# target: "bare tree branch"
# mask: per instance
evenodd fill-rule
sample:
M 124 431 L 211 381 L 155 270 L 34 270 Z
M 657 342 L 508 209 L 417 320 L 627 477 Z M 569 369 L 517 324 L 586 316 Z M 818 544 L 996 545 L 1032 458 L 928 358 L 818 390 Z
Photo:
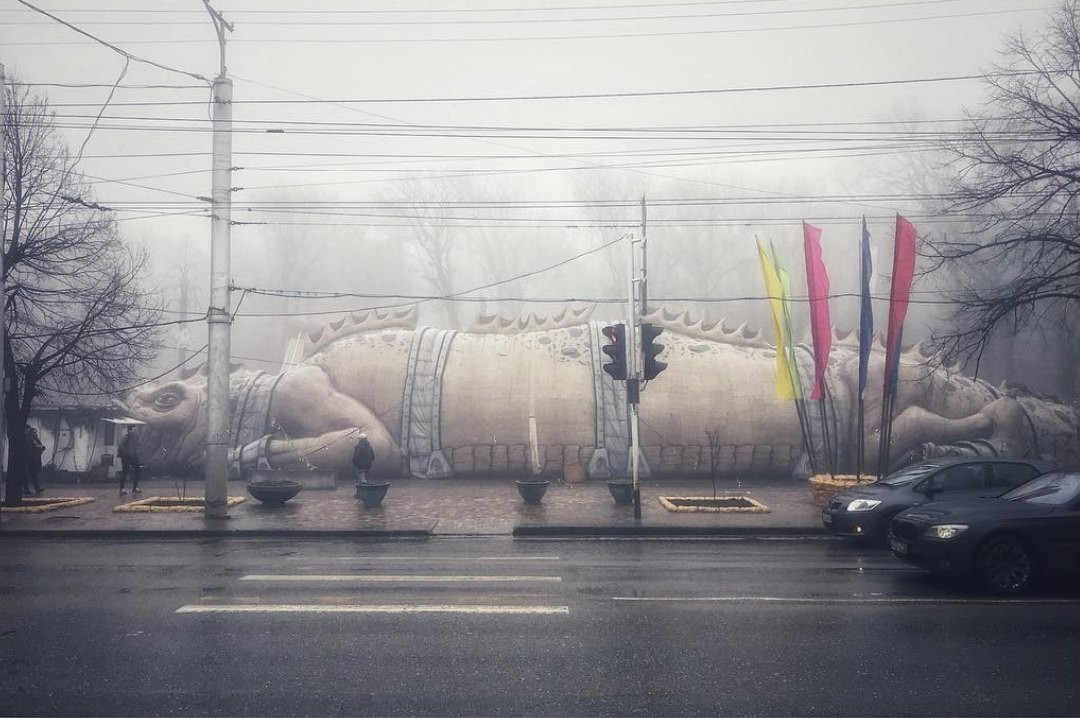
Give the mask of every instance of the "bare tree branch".
M 963 235 L 927 238 L 921 250 L 935 268 L 949 270 L 961 285 L 951 327 L 933 337 L 942 347 L 945 361 L 978 359 L 997 333 L 1038 328 L 1073 315 L 1080 298 L 1080 153 L 1080 0 L 1064 0 L 1045 33 L 1034 41 L 1020 34 L 1006 41 L 1007 62 L 986 75 L 991 101 L 985 114 L 968 116 L 968 131 L 943 141 L 953 178 L 944 210 L 977 217 L 970 231 Z
M 91 389 L 96 393 L 127 384 L 156 353 L 160 315 L 154 298 L 140 288 L 139 278 L 147 260 L 145 254 L 133 252 L 119 237 L 112 215 L 93 200 L 66 148 L 57 136 L 47 101 L 24 86 L 8 86 L 5 141 L 6 167 L 4 202 L 7 232 L 3 239 L 5 292 L 4 302 L 5 368 L 9 381 L 5 402 L 9 442 L 7 501 L 19 501 L 25 465 L 24 439 L 26 420 L 35 401 L 48 398 L 54 390 L 69 397 Z

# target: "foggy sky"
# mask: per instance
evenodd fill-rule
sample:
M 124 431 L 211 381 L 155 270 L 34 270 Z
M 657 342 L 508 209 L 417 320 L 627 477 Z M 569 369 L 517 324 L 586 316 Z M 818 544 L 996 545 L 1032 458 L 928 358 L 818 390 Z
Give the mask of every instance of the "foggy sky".
M 761 0 L 655 3 L 506 0 L 361 4 L 336 0 L 295 3 L 269 1 L 213 3 L 235 27 L 227 43 L 227 72 L 234 82 L 234 210 L 233 249 L 234 284 L 272 290 L 428 295 L 458 292 L 547 267 L 639 229 L 641 196 L 649 198 L 650 290 L 654 297 L 724 298 L 763 295 L 753 239 L 773 240 L 798 279 L 802 271 L 800 219 L 825 227 L 823 246 L 834 292 L 855 292 L 859 217 L 867 215 L 878 248 L 879 290 L 884 291 L 894 213 L 913 215 L 921 232 L 945 231 L 914 195 L 931 161 L 918 134 L 946 130 L 985 97 L 979 80 L 948 80 L 990 70 L 1008 33 L 1040 32 L 1051 6 L 1015 0 L 943 0 L 912 2 Z M 209 88 L 194 78 L 132 61 L 93 133 L 90 127 L 125 65 L 123 56 L 11 0 L 0 0 L 0 59 L 11 77 L 46 91 L 73 152 L 87 139 L 79 169 L 95 182 L 96 201 L 115 210 L 124 238 L 148 247 L 154 264 L 148 282 L 162 287 L 174 312 L 204 313 L 207 301 L 209 238 L 210 153 Z M 156 2 L 45 0 L 33 4 L 141 58 L 210 79 L 219 73 L 217 43 L 207 14 L 198 0 Z M 511 301 L 526 298 L 610 298 L 625 295 L 625 250 L 617 247 L 482 293 L 491 303 L 424 304 L 423 321 L 467 324 L 481 311 L 555 313 L 559 306 Z M 341 309 L 402 304 L 400 298 L 274 299 L 236 292 L 233 354 L 275 370 L 289 336 Z M 768 324 L 764 302 L 691 304 L 698 314 Z M 169 336 L 161 364 L 166 367 L 206 342 L 203 325 Z M 495 100 L 491 98 L 658 92 L 642 97 Z M 451 286 L 438 287 L 428 252 L 443 252 Z M 835 301 L 835 324 L 853 326 L 854 300 Z M 935 317 L 936 309 L 913 310 L 912 336 Z M 622 305 L 600 305 L 597 318 L 619 318 Z M 664 201 L 695 199 L 705 202 L 668 207 Z

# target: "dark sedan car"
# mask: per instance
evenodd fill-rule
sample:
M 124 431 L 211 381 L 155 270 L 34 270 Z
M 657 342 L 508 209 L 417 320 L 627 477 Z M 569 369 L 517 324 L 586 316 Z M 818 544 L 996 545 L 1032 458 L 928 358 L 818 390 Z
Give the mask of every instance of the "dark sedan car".
M 1054 464 L 1037 460 L 972 457 L 927 461 L 904 468 L 876 482 L 847 490 L 834 495 L 823 510 L 822 519 L 825 527 L 830 533 L 847 538 L 885 544 L 891 519 L 903 510 L 932 501 L 996 496 L 1045 472 L 1055 468 Z
M 1041 576 L 1080 571 L 1080 468 L 1050 472 L 1034 479 L 996 498 L 972 499 L 965 501 L 944 501 L 911 509 L 901 513 L 891 523 L 890 545 L 895 557 L 910 564 L 935 571 L 951 573 L 965 579 L 976 579 L 993 592 L 1011 594 L 1020 593 L 1032 587 Z

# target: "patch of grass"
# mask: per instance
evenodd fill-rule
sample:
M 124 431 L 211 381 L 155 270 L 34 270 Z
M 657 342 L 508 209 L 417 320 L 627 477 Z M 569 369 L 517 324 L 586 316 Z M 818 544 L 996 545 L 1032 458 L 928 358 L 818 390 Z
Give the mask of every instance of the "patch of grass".
M 1 509 L 3 513 L 39 513 L 86 504 L 95 501 L 90 497 L 51 497 L 45 498 L 30 497 L 22 499 L 22 505 L 15 507 L 5 506 Z
M 174 498 L 153 496 L 112 507 L 113 512 L 128 513 L 169 512 L 202 512 L 205 507 L 205 500 L 201 498 Z M 244 501 L 246 497 L 238 496 L 229 496 L 227 500 L 227 506 L 232 507 Z
M 670 497 L 660 496 L 659 501 L 667 510 L 677 512 L 748 513 L 764 513 L 771 512 L 769 508 L 763 504 L 749 497 L 743 496 L 697 497 Z

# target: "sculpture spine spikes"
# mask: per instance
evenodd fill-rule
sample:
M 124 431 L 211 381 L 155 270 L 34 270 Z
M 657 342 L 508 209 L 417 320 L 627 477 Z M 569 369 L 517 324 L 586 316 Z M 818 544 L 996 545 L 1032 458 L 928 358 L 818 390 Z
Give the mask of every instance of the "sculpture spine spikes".
M 207 376 L 208 370 L 208 364 L 204 362 L 193 368 L 183 368 L 179 370 L 178 375 L 179 380 L 184 381 L 196 376 Z M 230 362 L 229 367 L 229 371 L 230 375 L 234 372 L 244 368 L 244 364 L 237 362 Z
M 734 346 L 768 349 L 772 347 L 762 335 L 762 332 L 745 322 L 730 330 L 722 319 L 708 326 L 702 321 L 690 323 L 687 312 L 674 312 L 661 308 L 643 316 L 643 322 L 650 323 L 694 338 L 722 343 Z
M 337 340 L 347 336 L 378 329 L 395 328 L 415 329 L 418 321 L 418 309 L 415 304 L 408 307 L 381 312 L 377 309 L 352 312 L 340 320 L 326 324 L 306 334 L 306 343 L 304 349 L 304 356 L 310 356 Z
M 522 314 L 515 317 L 504 317 L 498 314 L 479 315 L 471 330 L 476 333 L 519 332 L 530 332 L 563 328 L 581 325 L 587 323 L 595 308 L 594 303 L 577 309 L 569 307 L 564 309 L 553 317 L 539 317 L 534 313 Z

